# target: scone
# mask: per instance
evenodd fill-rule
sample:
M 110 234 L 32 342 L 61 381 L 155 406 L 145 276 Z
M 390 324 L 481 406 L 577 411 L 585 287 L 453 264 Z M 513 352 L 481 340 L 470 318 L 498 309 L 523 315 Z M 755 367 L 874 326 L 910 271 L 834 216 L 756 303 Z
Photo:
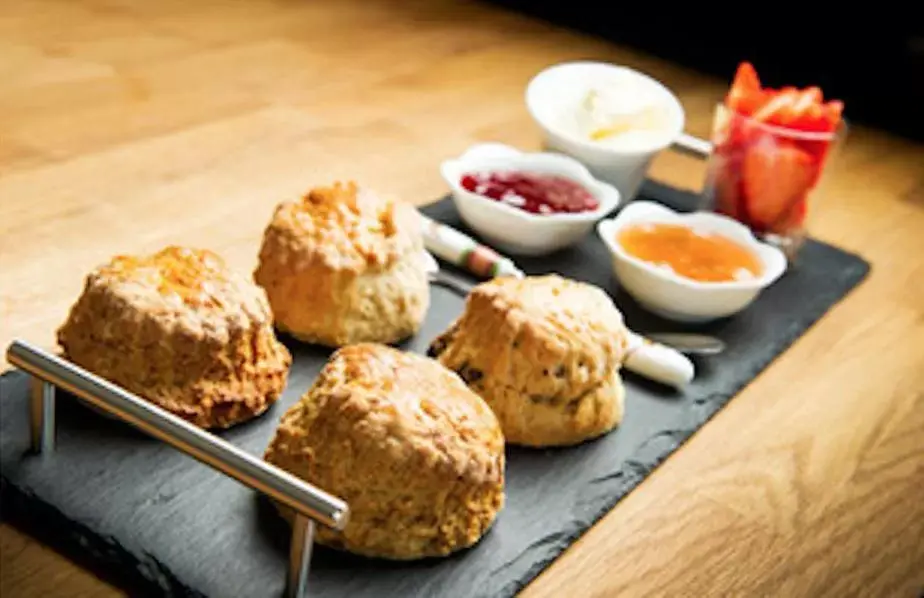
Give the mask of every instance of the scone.
M 336 351 L 306 394 L 285 414 L 264 459 L 345 500 L 350 507 L 350 520 L 341 532 L 321 527 L 317 530 L 319 543 L 365 556 L 402 560 L 441 556 L 475 544 L 489 528 L 504 503 L 504 440 L 496 418 L 488 406 L 455 375 L 431 359 L 377 344 L 356 344 Z M 291 511 L 280 506 L 283 515 L 291 519 Z
M 278 328 L 303 341 L 336 347 L 359 342 L 395 343 L 417 333 L 428 308 L 430 298 L 419 213 L 409 204 L 387 200 L 350 182 L 312 190 L 299 201 L 279 204 L 265 233 L 254 278 L 266 290 Z
M 521 279 L 507 277 L 494 279 L 476 286 L 467 298 L 463 314 L 430 345 L 429 354 L 460 375 L 493 409 L 499 420 L 508 443 L 538 447 L 576 444 L 611 431 L 622 419 L 624 407 L 624 390 L 619 372 L 627 347 L 628 334 L 621 314 L 603 291 L 591 285 L 569 280 L 555 274 Z
M 69 360 L 203 428 L 224 428 L 259 415 L 278 399 L 284 388 L 291 360 L 288 350 L 275 338 L 270 310 L 264 292 L 253 283 L 230 271 L 221 258 L 209 251 L 170 246 L 151 256 L 119 256 L 89 274 L 83 291 L 58 333 L 58 342 Z

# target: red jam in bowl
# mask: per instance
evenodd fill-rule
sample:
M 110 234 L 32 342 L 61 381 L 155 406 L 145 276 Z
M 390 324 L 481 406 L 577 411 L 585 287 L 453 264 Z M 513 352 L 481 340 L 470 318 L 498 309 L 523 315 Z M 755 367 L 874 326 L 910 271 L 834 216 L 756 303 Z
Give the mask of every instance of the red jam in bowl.
M 534 214 L 576 213 L 594 211 L 599 207 L 599 201 L 585 187 L 570 179 L 562 176 L 518 171 L 483 173 L 467 173 L 462 176 L 460 182 L 461 186 L 468 191 Z

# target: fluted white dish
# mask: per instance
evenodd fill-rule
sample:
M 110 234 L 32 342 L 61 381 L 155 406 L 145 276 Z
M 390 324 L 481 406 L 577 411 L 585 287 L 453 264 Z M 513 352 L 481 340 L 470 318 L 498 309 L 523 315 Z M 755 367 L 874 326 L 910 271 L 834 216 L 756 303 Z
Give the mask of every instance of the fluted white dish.
M 490 245 L 502 252 L 519 256 L 535 256 L 547 254 L 576 243 L 589 233 L 594 224 L 614 210 L 620 204 L 620 193 L 614 186 L 598 180 L 578 161 L 560 154 L 541 152 L 522 152 L 504 144 L 486 143 L 473 146 L 460 156 L 442 163 L 441 172 L 452 193 L 453 201 L 464 222 Z M 503 171 L 520 171 L 562 176 L 570 179 L 587 189 L 599 202 L 598 208 L 592 211 L 571 213 L 534 214 L 466 190 L 461 184 L 462 175 L 471 172 L 498 172 Z
M 749 306 L 762 291 L 782 276 L 787 266 L 786 258 L 779 249 L 758 240 L 746 226 L 729 217 L 711 212 L 680 213 L 658 203 L 646 201 L 637 201 L 628 205 L 614 218 L 601 221 L 596 228 L 612 257 L 612 267 L 619 284 L 646 309 L 667 319 L 682 322 L 704 322 L 734 315 Z M 758 258 L 762 269 L 760 275 L 749 279 L 724 282 L 700 282 L 676 274 L 669 268 L 650 263 L 627 253 L 618 240 L 619 233 L 629 225 L 664 223 L 686 225 L 700 231 L 720 234 L 742 245 Z

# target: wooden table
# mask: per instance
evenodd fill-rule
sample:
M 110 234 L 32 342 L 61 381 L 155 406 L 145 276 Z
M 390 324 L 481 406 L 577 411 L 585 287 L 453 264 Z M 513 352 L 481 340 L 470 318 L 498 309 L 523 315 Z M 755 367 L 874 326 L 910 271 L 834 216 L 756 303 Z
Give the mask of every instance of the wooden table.
M 208 1 L 8 0 L 0 5 L 0 346 L 17 337 L 48 345 L 90 268 L 115 253 L 154 250 L 169 242 L 211 246 L 244 271 L 253 266 L 259 236 L 273 205 L 315 184 L 348 177 L 416 202 L 426 202 L 446 191 L 435 165 L 475 141 L 498 140 L 529 148 L 539 143 L 522 103 L 524 83 L 543 66 L 577 57 L 615 61 L 647 71 L 677 90 L 688 111 L 689 131 L 707 135 L 712 107 L 727 84 L 639 54 L 483 5 L 444 1 Z M 832 175 L 815 233 L 822 239 L 861 253 L 874 264 L 870 278 L 775 363 L 695 437 L 526 589 L 525 596 L 913 596 L 924 586 L 924 148 L 856 127 Z M 6 525 L 0 531 L 0 593 L 4 596 L 108 596 L 117 591 Z M 703 175 L 702 164 L 676 155 L 663 155 L 652 173 L 673 183 L 697 187 Z

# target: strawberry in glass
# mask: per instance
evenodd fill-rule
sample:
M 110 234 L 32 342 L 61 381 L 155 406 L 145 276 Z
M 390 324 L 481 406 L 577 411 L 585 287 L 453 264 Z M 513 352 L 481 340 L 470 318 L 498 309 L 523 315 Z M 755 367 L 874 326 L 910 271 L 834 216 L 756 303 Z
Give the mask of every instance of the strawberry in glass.
M 778 245 L 792 258 L 804 240 L 809 196 L 816 187 L 831 149 L 842 130 L 843 103 L 839 101 L 824 101 L 822 90 L 814 86 L 801 89 L 786 87 L 777 90 L 763 87 L 753 66 L 745 61 L 740 65 L 724 102 L 717 109 L 713 127 L 714 152 L 710 160 L 707 190 L 716 211 L 730 216 L 749 226 L 756 234 Z

